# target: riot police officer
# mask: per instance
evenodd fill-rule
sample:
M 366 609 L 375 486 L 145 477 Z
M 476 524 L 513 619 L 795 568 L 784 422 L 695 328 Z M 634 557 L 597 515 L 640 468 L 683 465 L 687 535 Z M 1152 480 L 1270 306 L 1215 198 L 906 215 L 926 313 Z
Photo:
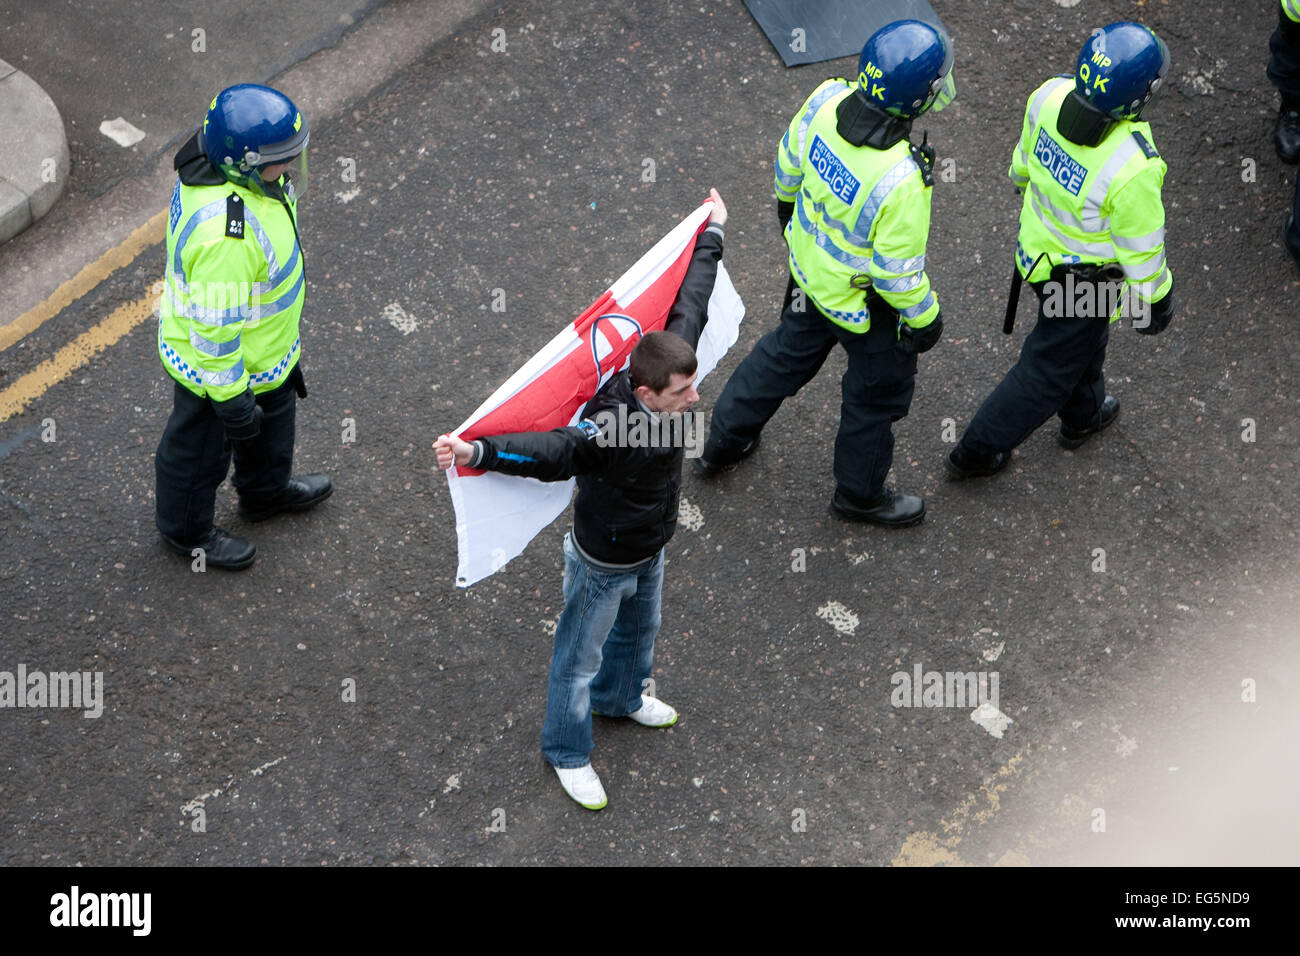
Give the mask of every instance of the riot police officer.
M 180 150 L 173 161 L 178 174 L 169 209 L 165 289 L 161 304 L 158 349 L 164 368 L 174 380 L 173 408 L 156 454 L 156 521 L 165 546 L 187 556 L 202 548 L 206 565 L 235 570 L 253 564 L 255 546 L 213 525 L 216 490 L 235 459 L 233 484 L 239 496 L 239 514 L 247 521 L 260 521 L 280 513 L 309 509 L 330 495 L 333 486 L 325 475 L 291 476 L 296 400 L 307 395 L 300 365 L 299 321 L 304 301 L 305 269 L 297 231 L 297 190 L 305 185 L 308 123 L 287 95 L 263 86 L 242 83 L 214 96 L 200 129 Z
M 1060 445 L 1074 450 L 1116 420 L 1120 403 L 1105 393 L 1102 369 L 1111 323 L 1119 319 L 1125 298 L 1138 333 L 1159 334 L 1172 320 L 1174 279 L 1165 259 L 1165 215 L 1160 195 L 1166 168 L 1141 114 L 1168 73 L 1170 59 L 1166 44 L 1144 25 L 1123 21 L 1095 31 L 1079 54 L 1074 77 L 1058 76 L 1046 82 L 1031 94 L 1008 174 L 1023 195 L 1010 316 L 1022 277 L 1040 297 L 1038 322 L 1025 341 L 1019 360 L 984 402 L 946 462 L 952 478 L 992 475 L 1006 466 L 1013 450 L 1052 415 L 1061 416 Z
M 897 494 L 885 484 L 893 456 L 892 424 L 909 413 L 919 355 L 937 344 L 944 324 L 925 267 L 931 205 L 933 151 L 908 142 L 914 118 L 944 108 L 954 95 L 952 42 L 938 27 L 912 19 L 883 26 L 863 46 L 856 84 L 835 78 L 820 85 L 795 115 L 777 149 L 774 189 L 788 250 L 789 279 L 779 326 L 764 336 L 730 378 L 714 410 L 708 444 L 695 466 L 705 477 L 753 452 L 762 429 L 785 398 L 793 396 L 817 373 L 837 341 L 848 352 L 848 369 L 842 381 L 842 406 L 834 456 L 836 488 L 830 508 L 841 517 L 895 528 L 922 521 L 926 507 L 919 497 Z

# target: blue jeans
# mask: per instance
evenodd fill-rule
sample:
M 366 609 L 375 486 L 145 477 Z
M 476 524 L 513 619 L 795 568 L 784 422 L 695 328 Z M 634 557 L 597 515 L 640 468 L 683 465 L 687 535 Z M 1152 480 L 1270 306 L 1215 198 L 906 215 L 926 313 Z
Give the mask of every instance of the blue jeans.
M 652 670 L 654 641 L 661 622 L 660 610 L 664 562 L 662 550 L 632 571 L 608 573 L 589 565 L 578 553 L 568 533 L 564 540 L 564 608 L 557 625 L 542 738 L 542 753 L 554 767 L 572 769 L 589 764 L 592 746 L 592 709 L 611 717 L 624 716 L 642 707 L 642 689 Z

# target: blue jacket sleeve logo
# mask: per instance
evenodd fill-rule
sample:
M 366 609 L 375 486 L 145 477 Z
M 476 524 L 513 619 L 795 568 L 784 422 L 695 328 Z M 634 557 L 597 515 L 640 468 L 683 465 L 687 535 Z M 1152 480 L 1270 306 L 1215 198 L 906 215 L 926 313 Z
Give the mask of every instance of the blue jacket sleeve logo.
M 1079 195 L 1081 187 L 1088 174 L 1088 170 L 1072 158 L 1045 130 L 1040 128 L 1038 138 L 1034 148 L 1035 156 L 1059 184 L 1075 196 Z
M 809 157 L 809 161 L 818 174 L 828 185 L 833 193 L 848 206 L 852 204 L 860 186 L 859 180 L 850 172 L 846 166 L 830 149 L 819 135 L 815 135 Z

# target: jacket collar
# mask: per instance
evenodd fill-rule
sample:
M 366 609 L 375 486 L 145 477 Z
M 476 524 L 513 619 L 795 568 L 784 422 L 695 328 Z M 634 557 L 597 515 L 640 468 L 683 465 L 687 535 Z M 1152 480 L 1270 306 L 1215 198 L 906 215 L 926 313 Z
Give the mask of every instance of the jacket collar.
M 887 149 L 910 135 L 913 121 L 896 117 L 875 107 L 859 89 L 855 88 L 851 94 L 843 99 L 836 107 L 837 132 L 840 137 L 853 146 L 865 146 L 882 150 Z
M 228 182 L 218 169 L 212 165 L 198 143 L 199 135 L 197 130 L 177 153 L 173 164 L 180 180 L 185 185 L 193 186 L 206 185 L 221 185 Z

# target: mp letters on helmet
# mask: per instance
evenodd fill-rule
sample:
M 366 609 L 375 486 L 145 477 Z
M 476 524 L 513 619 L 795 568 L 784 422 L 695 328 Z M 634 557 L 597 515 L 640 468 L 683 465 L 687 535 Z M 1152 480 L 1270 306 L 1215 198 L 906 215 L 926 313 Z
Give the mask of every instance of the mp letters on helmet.
M 872 63 L 868 61 L 861 70 L 858 78 L 860 87 L 869 97 L 882 103 L 886 101 L 885 86 L 880 81 L 883 77 L 883 71 Z
M 1084 84 L 1097 92 L 1102 93 L 1108 92 L 1107 85 L 1111 78 L 1103 73 L 1114 61 L 1101 50 L 1097 49 L 1093 54 L 1090 60 L 1080 63 L 1079 70 L 1079 78 Z

